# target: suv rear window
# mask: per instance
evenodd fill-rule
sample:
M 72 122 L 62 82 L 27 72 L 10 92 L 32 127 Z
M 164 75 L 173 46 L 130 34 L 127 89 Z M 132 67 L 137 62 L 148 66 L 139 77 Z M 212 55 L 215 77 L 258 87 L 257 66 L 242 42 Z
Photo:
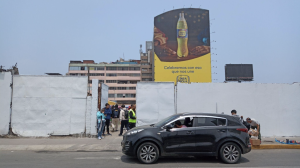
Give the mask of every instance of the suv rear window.
M 225 126 L 226 124 L 226 119 L 215 118 L 207 117 L 199 117 L 196 119 L 197 123 L 196 121 L 195 126 Z
M 239 126 L 242 124 L 232 119 L 229 119 L 228 122 L 228 126 Z

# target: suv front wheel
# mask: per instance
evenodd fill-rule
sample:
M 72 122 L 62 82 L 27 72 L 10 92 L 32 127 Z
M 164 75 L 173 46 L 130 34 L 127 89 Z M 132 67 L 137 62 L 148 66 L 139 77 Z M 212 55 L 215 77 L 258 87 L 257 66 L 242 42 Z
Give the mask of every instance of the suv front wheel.
M 226 143 L 221 147 L 220 152 L 220 156 L 223 162 L 224 161 L 226 163 L 232 164 L 236 163 L 240 160 L 241 156 L 241 151 L 240 147 L 236 144 L 231 142 L 227 143 Z
M 137 158 L 138 158 L 140 162 L 147 164 L 155 163 L 157 160 L 159 156 L 159 152 L 158 147 L 154 144 L 150 142 L 146 142 L 142 144 L 141 144 L 138 149 L 137 152 Z

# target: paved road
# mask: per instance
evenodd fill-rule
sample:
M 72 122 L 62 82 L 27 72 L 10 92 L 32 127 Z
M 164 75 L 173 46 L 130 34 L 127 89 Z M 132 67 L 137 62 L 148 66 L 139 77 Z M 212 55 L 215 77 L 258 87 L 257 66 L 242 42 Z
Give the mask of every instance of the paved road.
M 204 157 L 201 159 L 196 159 L 192 157 L 188 157 L 182 158 L 178 157 L 174 158 L 160 158 L 157 164 L 147 165 L 140 164 L 136 158 L 126 156 L 119 152 L 44 152 L 22 151 L 0 151 L 0 168 L 10 167 L 11 168 L 15 167 L 17 168 L 21 167 L 28 168 L 38 168 L 43 167 L 47 168 L 58 167 L 72 168 L 79 167 L 128 167 L 132 168 L 137 167 L 160 167 L 158 168 L 167 167 L 299 167 L 300 163 L 300 150 L 296 149 L 281 149 L 276 150 L 255 150 L 243 156 L 240 163 L 233 165 L 223 164 L 221 161 L 217 160 L 213 157 Z

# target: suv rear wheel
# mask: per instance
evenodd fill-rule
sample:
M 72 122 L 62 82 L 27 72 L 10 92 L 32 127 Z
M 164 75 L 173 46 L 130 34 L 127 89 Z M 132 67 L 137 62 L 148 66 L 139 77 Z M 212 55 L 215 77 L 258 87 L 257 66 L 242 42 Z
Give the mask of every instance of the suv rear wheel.
M 220 158 L 226 163 L 232 164 L 236 163 L 240 160 L 241 156 L 241 151 L 240 147 L 236 144 L 231 142 L 227 143 L 226 143 L 221 147 L 220 151 L 219 155 L 220 153 Z
M 137 158 L 138 158 L 140 162 L 147 164 L 151 164 L 156 162 L 159 156 L 159 152 L 158 147 L 154 144 L 150 142 L 144 142 L 146 143 L 141 144 L 138 149 L 137 152 Z

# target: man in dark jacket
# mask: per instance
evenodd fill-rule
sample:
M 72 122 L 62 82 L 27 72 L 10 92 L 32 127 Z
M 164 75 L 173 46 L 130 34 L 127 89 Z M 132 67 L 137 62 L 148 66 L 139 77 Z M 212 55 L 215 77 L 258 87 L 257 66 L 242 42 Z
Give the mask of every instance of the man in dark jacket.
M 105 107 L 106 105 L 104 113 L 106 116 L 106 123 L 105 123 L 107 130 L 107 135 L 111 135 L 109 132 L 110 118 L 111 120 L 112 111 L 109 104 L 107 103 L 106 102 Z M 103 130 L 103 135 L 105 131 L 105 127 Z
M 120 118 L 119 120 L 120 113 L 120 109 L 118 108 L 118 104 L 116 104 L 115 107 L 112 112 L 112 124 L 114 125 L 113 129 L 113 133 L 115 131 L 119 131 L 117 129 L 119 126 Z

